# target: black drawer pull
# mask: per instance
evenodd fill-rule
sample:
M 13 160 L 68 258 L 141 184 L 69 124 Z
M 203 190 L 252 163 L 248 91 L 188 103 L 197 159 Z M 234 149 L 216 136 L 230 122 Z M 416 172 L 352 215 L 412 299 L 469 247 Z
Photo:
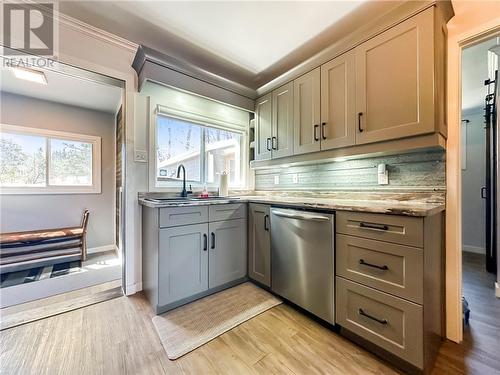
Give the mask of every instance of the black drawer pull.
M 268 151 L 271 151 L 271 138 L 267 138 L 266 141 L 266 147 Z
M 360 112 L 358 114 L 358 128 L 359 132 L 363 132 L 364 128 L 363 130 L 361 123 L 361 118 L 363 114 L 364 113 Z
M 319 125 L 314 125 L 314 141 L 318 141 L 320 140 L 317 134 L 317 130 L 319 129 Z
M 321 132 L 323 141 L 324 140 L 328 139 L 327 138 L 325 128 L 327 124 L 328 123 L 324 122 L 322 124 Z
M 269 231 L 269 215 L 266 214 L 264 217 L 264 227 L 265 231 Z
M 389 229 L 388 225 L 383 224 L 379 224 L 371 223 L 360 222 L 359 225 L 361 228 L 365 228 L 382 230 L 386 231 Z
M 278 150 L 278 146 L 277 137 L 272 137 L 271 146 L 272 149 L 274 150 Z
M 203 234 L 204 240 L 204 246 L 203 250 L 206 251 L 208 250 L 208 238 L 207 234 Z
M 386 265 L 380 266 L 373 264 L 367 263 L 362 259 L 360 259 L 359 262 L 360 265 L 362 265 L 370 267 L 375 268 L 386 271 L 389 268 Z
M 372 316 L 364 312 L 362 308 L 359 308 L 358 310 L 358 314 L 366 317 L 370 319 L 379 323 L 379 324 L 386 325 L 388 324 L 388 321 L 385 319 L 382 320 Z
M 213 231 L 211 234 L 211 249 L 215 249 L 215 234 Z

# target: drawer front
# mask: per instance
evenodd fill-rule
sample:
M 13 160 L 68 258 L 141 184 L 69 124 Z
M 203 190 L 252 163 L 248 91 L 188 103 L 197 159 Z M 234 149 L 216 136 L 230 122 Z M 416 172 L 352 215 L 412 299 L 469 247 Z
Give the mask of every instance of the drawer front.
M 336 323 L 414 365 L 421 369 L 423 368 L 423 311 L 421 306 L 342 278 L 337 276 L 336 281 Z
M 202 223 L 208 222 L 208 206 L 192 206 L 190 207 L 176 207 L 160 208 L 159 219 L 159 224 L 160 228 L 170 227 Z
M 337 231 L 338 233 L 379 240 L 389 242 L 418 247 L 423 247 L 423 219 L 421 218 L 392 215 L 349 212 L 341 211 L 337 213 Z
M 209 219 L 212 223 L 212 221 L 220 221 L 237 219 L 246 218 L 247 216 L 247 207 L 246 203 L 237 203 L 233 204 L 227 204 L 209 205 Z
M 421 305 L 423 301 L 423 249 L 338 234 L 336 238 L 336 255 L 337 275 L 412 301 Z

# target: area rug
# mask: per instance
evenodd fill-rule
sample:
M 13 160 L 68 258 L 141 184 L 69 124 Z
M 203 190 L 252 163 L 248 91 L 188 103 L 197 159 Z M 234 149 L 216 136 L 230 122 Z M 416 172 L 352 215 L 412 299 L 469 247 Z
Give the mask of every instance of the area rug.
M 201 346 L 246 321 L 283 302 L 257 286 L 248 282 L 193 302 L 158 316 L 153 317 L 152 321 L 155 327 L 169 359 L 174 360 Z

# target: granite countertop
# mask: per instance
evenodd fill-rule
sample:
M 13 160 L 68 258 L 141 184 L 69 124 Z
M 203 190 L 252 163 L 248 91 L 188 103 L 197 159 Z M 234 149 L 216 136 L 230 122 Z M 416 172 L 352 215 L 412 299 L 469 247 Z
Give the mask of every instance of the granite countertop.
M 364 212 L 399 215 L 421 217 L 433 215 L 445 210 L 445 192 L 359 192 L 331 192 L 327 193 L 313 192 L 261 192 L 234 192 L 230 196 L 219 199 L 205 200 L 193 200 L 157 202 L 148 200 L 148 198 L 162 198 L 158 195 L 140 194 L 139 203 L 145 206 L 154 208 L 234 203 L 242 202 L 265 203 L 291 207 L 330 210 Z

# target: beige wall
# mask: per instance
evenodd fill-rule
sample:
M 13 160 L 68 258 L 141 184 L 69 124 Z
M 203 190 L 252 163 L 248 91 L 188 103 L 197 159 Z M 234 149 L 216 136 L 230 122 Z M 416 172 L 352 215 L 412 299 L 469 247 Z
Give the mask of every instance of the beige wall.
M 113 246 L 115 242 L 114 234 L 115 134 L 115 114 L 86 109 L 2 92 L 0 96 L 0 123 L 5 124 L 67 132 L 101 137 L 101 194 L 64 194 L 4 195 L 0 196 L 0 212 L 2 219 L 0 223 L 0 232 L 9 232 L 80 225 L 83 211 L 89 208 L 90 214 L 88 233 L 88 248 Z
M 452 1 L 455 13 L 455 17 L 448 22 L 448 119 L 447 160 L 447 204 L 446 211 L 447 215 L 446 226 L 446 335 L 450 339 L 459 343 L 462 339 L 461 283 L 462 279 L 461 268 L 461 242 L 462 234 L 461 211 L 461 179 L 460 156 L 460 116 L 461 104 L 460 91 L 461 53 L 460 46 L 472 41 L 480 35 L 492 31 L 500 26 L 500 1 Z

